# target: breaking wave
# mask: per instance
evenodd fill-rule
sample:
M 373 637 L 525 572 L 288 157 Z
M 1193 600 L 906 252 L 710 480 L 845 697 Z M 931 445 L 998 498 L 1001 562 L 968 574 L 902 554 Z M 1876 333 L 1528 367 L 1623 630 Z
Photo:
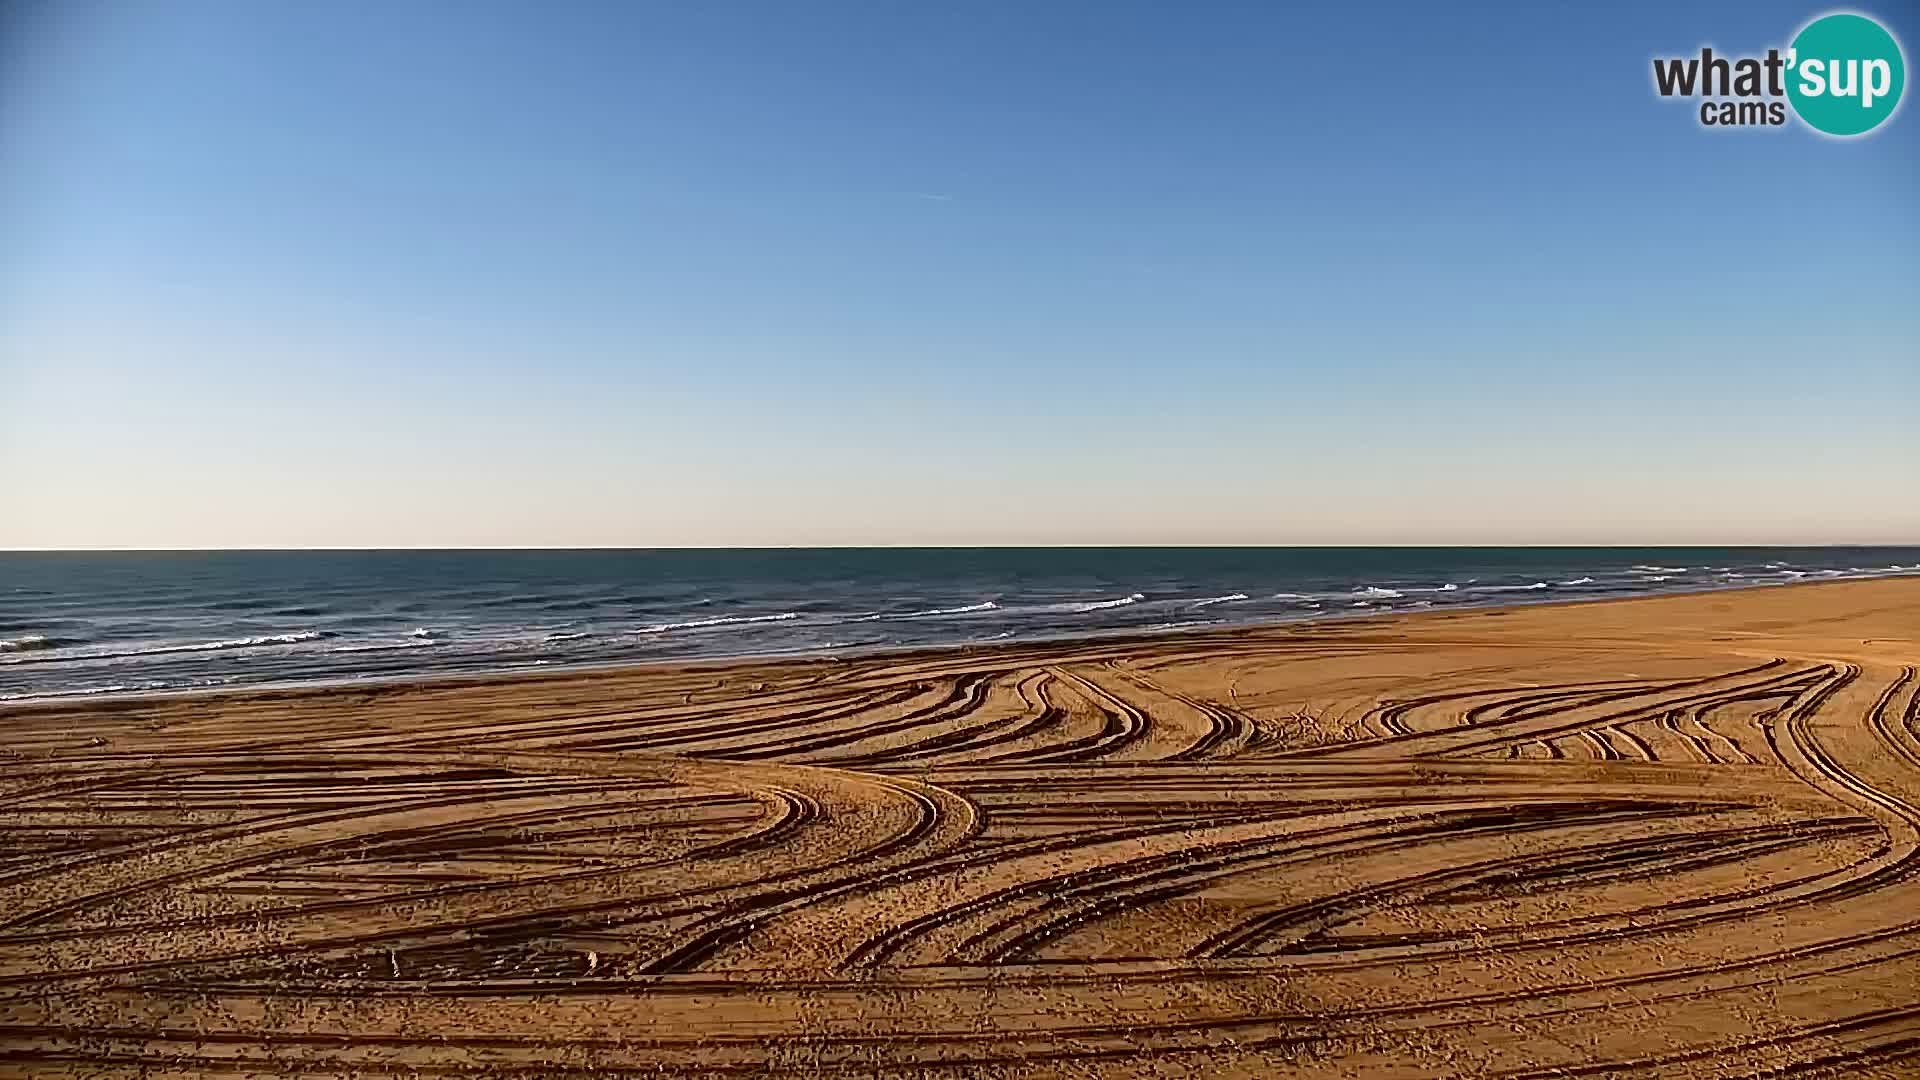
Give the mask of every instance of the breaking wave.
M 799 617 L 798 612 L 785 612 L 770 615 L 750 616 L 722 617 L 673 623 L 661 623 L 640 628 L 636 633 L 647 634 L 656 634 L 688 629 L 695 629 L 719 626 L 753 624 L 793 620 Z
M 1403 597 L 1403 592 L 1392 589 L 1370 586 L 1354 590 L 1354 595 L 1365 597 L 1383 599 L 1394 599 Z
M 315 630 L 304 630 L 285 634 L 265 635 L 146 650 L 131 651 L 126 655 L 151 655 L 180 652 L 206 652 L 296 644 L 326 639 L 333 636 L 326 632 Z
M 212 641 L 105 650 L 90 650 L 36 660 L 17 660 L 13 663 L 44 663 L 139 658 L 185 654 L 209 653 L 298 644 L 333 637 L 330 633 L 314 630 L 306 630 L 284 634 L 267 635 Z M 54 644 L 28 645 L 28 649 L 36 651 L 79 643 L 57 639 L 46 639 Z M 30 642 L 39 635 L 30 635 L 11 644 L 19 645 Z
M 1190 608 L 1202 608 L 1218 604 L 1249 600 L 1248 595 L 1243 593 L 1235 593 L 1221 596 L 1202 599 L 1191 603 Z
M 16 639 L 0 639 L 0 653 L 28 652 L 50 650 L 84 643 L 83 639 L 58 638 L 40 634 L 28 634 Z
M 895 616 L 879 616 L 883 618 L 893 618 L 906 619 L 935 617 L 968 614 L 987 611 L 998 610 L 1001 606 L 992 600 L 972 604 L 947 608 L 937 608 L 907 613 Z
M 1178 621 L 1154 624 L 1145 628 L 1150 632 L 1168 631 L 1220 625 L 1225 621 L 1218 619 Z
M 1077 613 L 1082 613 L 1128 606 L 1146 599 L 1142 593 L 1133 593 L 1126 597 L 1110 600 L 1084 603 L 1069 605 L 1067 610 Z

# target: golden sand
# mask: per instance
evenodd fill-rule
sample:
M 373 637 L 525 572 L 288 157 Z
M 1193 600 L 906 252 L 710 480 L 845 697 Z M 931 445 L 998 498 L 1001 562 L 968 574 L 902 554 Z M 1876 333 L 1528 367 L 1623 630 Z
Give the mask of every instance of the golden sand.
M 1205 1076 L 1920 1075 L 1920 580 L 1890 580 L 1264 628 L 1136 641 L 23 706 L 0 711 L 0 1074 L 22 1076 L 710 1076 L 724 1073 Z

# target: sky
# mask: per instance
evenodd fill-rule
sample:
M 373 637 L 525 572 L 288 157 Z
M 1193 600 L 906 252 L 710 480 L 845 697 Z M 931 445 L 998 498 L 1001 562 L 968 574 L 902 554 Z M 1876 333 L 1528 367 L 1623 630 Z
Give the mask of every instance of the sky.
M 1870 137 L 1833 141 L 1801 127 L 1716 131 L 1652 89 L 1653 55 L 1764 53 L 1826 7 L 1773 3 L 1287 5 L 1053 0 L 597 3 L 0 0 L 0 548 L 1133 544 L 1920 543 L 1920 118 L 1910 104 Z M 1906 2 L 1869 7 L 1914 57 L 1920 10 Z

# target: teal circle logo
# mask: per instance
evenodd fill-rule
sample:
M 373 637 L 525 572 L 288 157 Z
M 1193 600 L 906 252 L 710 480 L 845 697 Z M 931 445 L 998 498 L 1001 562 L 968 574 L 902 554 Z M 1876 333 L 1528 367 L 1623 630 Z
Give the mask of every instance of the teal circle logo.
M 1904 57 L 1898 42 L 1880 23 L 1859 14 L 1843 13 L 1823 16 L 1804 27 L 1790 44 L 1787 94 L 1794 110 L 1806 124 L 1828 135 L 1844 137 L 1864 134 L 1887 120 L 1898 106 L 1904 87 Z

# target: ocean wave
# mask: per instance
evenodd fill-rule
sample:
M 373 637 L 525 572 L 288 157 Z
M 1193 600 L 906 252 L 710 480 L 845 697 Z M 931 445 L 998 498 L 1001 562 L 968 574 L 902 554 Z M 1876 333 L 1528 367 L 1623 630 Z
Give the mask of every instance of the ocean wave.
M 1551 587 L 1547 582 L 1541 581 L 1523 585 L 1491 585 L 1475 586 L 1469 591 L 1484 592 L 1531 591 L 1547 589 Z
M 1110 600 L 1067 605 L 1066 610 L 1076 613 L 1082 613 L 1128 606 L 1146 599 L 1142 593 L 1133 593 L 1126 597 Z
M 25 693 L 0 693 L 0 701 L 54 698 L 83 697 L 108 694 L 131 693 L 147 693 L 166 690 L 179 689 L 176 685 L 161 681 L 138 684 L 112 684 L 100 686 L 63 689 L 38 690 Z
M 647 634 L 658 634 L 681 630 L 721 626 L 765 623 L 791 620 L 799 618 L 798 612 L 784 612 L 770 615 L 723 617 L 682 622 L 656 624 L 640 628 L 636 633 Z
M 928 618 L 969 614 L 995 610 L 999 610 L 1000 606 L 997 602 L 989 600 L 973 604 L 944 608 L 937 608 L 892 615 L 884 613 L 873 613 L 861 617 L 855 621 L 866 621 Z
M 330 655 L 351 654 L 359 654 L 389 651 L 397 651 L 436 646 L 438 642 L 422 639 L 411 639 L 400 641 L 393 641 L 339 646 L 326 650 Z
M 41 634 L 27 634 L 15 639 L 0 639 L 0 653 L 29 652 L 51 650 L 85 643 L 84 639 L 66 638 L 55 637 Z
M 543 611 L 561 612 L 589 610 L 600 606 L 606 601 L 596 598 L 572 598 L 574 599 L 555 600 L 540 604 L 539 609 Z
M 1404 587 L 1404 592 L 1417 593 L 1442 593 L 1458 591 L 1458 586 L 1453 583 L 1446 583 L 1436 587 L 1418 587 L 1410 586 Z
M 304 630 L 294 632 L 201 642 L 78 654 L 73 659 L 112 659 L 220 652 L 258 648 L 293 645 L 322 640 L 332 637 L 331 633 L 315 630 Z
M 212 601 L 198 605 L 201 609 L 219 611 L 258 611 L 268 609 L 285 602 L 281 599 L 254 597 Z
M 544 644 L 552 644 L 583 639 L 591 636 L 586 632 L 550 632 L 542 639 Z
M 1595 579 L 1589 576 L 1584 576 L 1578 578 L 1556 583 L 1559 585 L 1565 587 L 1577 586 L 1591 584 L 1595 583 Z
M 1404 594 L 1398 590 L 1371 586 L 1353 590 L 1353 595 L 1373 598 L 1388 599 L 1401 598 Z
M 1226 595 L 1202 599 L 1192 603 L 1189 607 L 1197 609 L 1224 603 L 1228 603 L 1249 600 L 1248 595 L 1243 593 L 1236 593 Z
M 443 632 L 437 629 L 428 627 L 419 627 L 409 632 L 408 636 L 413 638 L 426 639 L 430 639 L 440 637 Z
M 1202 619 L 1161 623 L 1151 625 L 1146 628 L 1149 632 L 1166 631 L 1221 625 L 1225 621 L 1218 619 Z
M 321 640 L 331 637 L 330 633 L 317 630 L 304 630 L 282 634 L 254 636 L 146 650 L 131 651 L 125 655 L 151 655 L 184 652 L 208 652 L 274 646 L 289 645 Z
M 1664 567 L 1644 564 L 1631 566 L 1631 569 L 1636 572 L 1652 574 L 1676 574 L 1688 572 L 1688 567 Z
M 1272 594 L 1271 599 L 1288 600 L 1312 600 L 1315 598 L 1308 594 L 1285 592 Z

